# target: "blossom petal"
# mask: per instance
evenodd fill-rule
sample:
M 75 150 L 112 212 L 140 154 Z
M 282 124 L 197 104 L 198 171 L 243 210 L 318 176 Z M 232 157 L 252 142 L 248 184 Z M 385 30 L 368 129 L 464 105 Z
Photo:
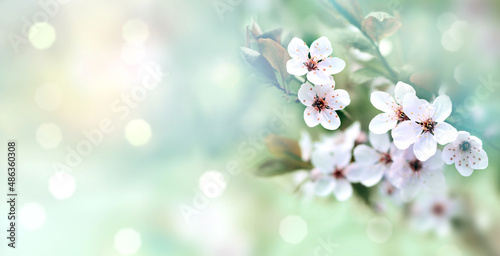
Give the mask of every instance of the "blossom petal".
M 456 147 L 452 144 L 447 144 L 443 150 L 442 154 L 442 158 L 445 163 L 449 165 L 453 163 L 458 161 L 458 159 L 461 159 L 461 151 Z
M 468 138 L 470 138 L 470 139 L 469 143 L 470 142 L 472 146 L 481 147 L 482 147 L 482 142 L 479 138 L 475 136 L 470 136 L 469 134 Z
M 415 197 L 419 192 L 421 188 L 421 184 L 419 179 L 416 175 L 412 175 L 410 176 L 404 180 L 400 188 L 400 195 L 402 200 L 406 202 L 409 201 Z
M 387 167 L 385 165 L 381 164 L 377 164 L 369 167 L 363 175 L 361 179 L 361 183 L 366 186 L 370 187 L 378 183 L 382 178 Z
M 346 65 L 345 61 L 339 58 L 335 57 L 329 57 L 318 63 L 318 68 L 323 71 L 324 71 L 329 74 L 335 74 L 339 73 L 344 69 Z
M 469 163 L 472 168 L 477 169 L 485 169 L 488 165 L 488 157 L 485 151 L 481 148 L 472 148 L 471 151 L 469 158 Z
M 322 126 L 326 129 L 331 130 L 335 130 L 339 127 L 341 123 L 340 119 L 335 111 L 330 109 L 331 110 L 325 109 L 326 110 L 322 111 L 320 115 L 321 115 L 320 121 Z
M 347 180 L 343 179 L 339 179 L 335 185 L 334 191 L 333 192 L 337 199 L 337 200 L 342 201 L 344 201 L 348 199 L 352 196 L 353 191 L 352 186 Z
M 414 122 L 412 121 L 404 121 L 395 127 L 392 131 L 392 136 L 394 141 L 393 141 L 397 148 L 401 149 L 402 150 L 406 149 L 411 145 L 417 141 L 419 135 L 422 131 L 422 127 Z
M 332 109 L 336 110 L 343 109 L 350 104 L 351 101 L 348 92 L 342 89 L 337 89 L 339 90 L 334 90 L 332 95 L 327 100 L 328 104 Z
M 474 170 L 471 166 L 467 165 L 467 166 L 459 161 L 458 161 L 454 163 L 457 170 L 462 176 L 466 177 L 470 176 L 473 172 Z
M 451 114 L 452 110 L 452 103 L 449 97 L 445 95 L 442 95 L 437 97 L 434 101 L 432 105 L 433 106 L 435 110 L 433 118 L 434 121 L 438 122 L 442 122 Z
M 372 132 L 370 132 L 369 135 L 369 139 L 370 143 L 374 149 L 378 150 L 380 152 L 384 152 L 382 153 L 388 152 L 391 146 L 391 144 L 388 133 L 378 134 L 376 134 Z
M 315 167 L 322 173 L 327 175 L 331 174 L 335 164 L 335 160 L 332 153 L 331 152 L 317 151 L 313 151 L 312 155 L 311 156 L 311 161 L 314 167 Z
M 311 44 L 310 52 L 311 54 L 311 58 L 316 57 L 317 60 L 326 58 L 332 54 L 332 47 L 330 41 L 325 37 L 320 37 Z
M 313 107 L 309 106 L 305 109 L 304 114 L 304 118 L 305 122 L 309 127 L 313 127 L 317 126 L 320 122 L 320 113 Z
M 435 137 L 434 135 L 434 137 L 437 142 L 442 145 L 453 142 L 457 137 L 457 131 L 454 127 L 449 124 L 445 122 L 442 122 L 437 124 L 434 130 Z
M 374 107 L 382 111 L 388 113 L 393 113 L 396 106 L 396 103 L 393 97 L 389 94 L 385 92 L 377 91 L 371 93 L 370 100 Z
M 413 149 L 414 149 L 414 153 L 417 159 L 421 161 L 426 161 L 436 153 L 437 145 L 433 135 L 429 133 L 425 133 L 421 135 L 420 135 L 418 139 L 415 143 Z
M 315 183 L 315 186 L 314 191 L 317 196 L 325 197 L 326 196 L 333 192 L 333 191 L 336 186 L 336 182 L 332 177 L 328 176 L 321 178 Z
M 367 165 L 355 163 L 351 163 L 345 170 L 345 175 L 348 181 L 353 182 L 358 182 L 362 179 L 361 178 L 365 172 L 368 167 Z
M 292 59 L 288 60 L 286 65 L 287 71 L 290 74 L 298 76 L 302 76 L 305 75 L 308 71 L 304 64 L 304 61 L 296 59 Z
M 369 125 L 369 130 L 374 133 L 377 134 L 382 134 L 387 132 L 397 126 L 397 119 L 394 115 L 386 113 L 381 113 L 374 117 L 371 121 Z
M 294 37 L 290 42 L 288 46 L 288 52 L 292 59 L 298 59 L 302 61 L 303 62 L 308 59 L 309 48 L 308 47 L 305 42 L 301 39 L 296 37 Z
M 394 91 L 395 95 L 395 100 L 401 105 L 406 94 L 411 94 L 415 95 L 416 93 L 415 89 L 411 86 L 403 82 L 398 82 L 395 87 Z
M 313 86 L 308 83 L 303 83 L 305 84 L 302 84 L 298 92 L 298 98 L 301 103 L 306 106 L 310 106 L 314 103 L 316 95 L 316 90 Z
M 444 190 L 446 187 L 446 181 L 443 173 L 439 170 L 429 171 L 431 170 L 426 170 L 421 173 L 421 178 L 426 187 L 433 190 Z
M 440 169 L 444 166 L 444 162 L 442 158 L 442 154 L 441 150 L 438 149 L 434 155 L 427 160 L 422 163 L 423 167 L 423 169 L 434 170 L 442 170 Z
M 305 131 L 302 131 L 301 136 L 299 143 L 301 151 L 301 159 L 306 162 L 310 160 L 311 156 L 312 148 L 312 141 L 309 133 Z
M 316 85 L 327 84 L 330 82 L 330 78 L 331 76 L 327 73 L 321 70 L 315 70 L 307 73 L 307 79 L 312 83 Z
M 363 145 L 358 145 L 354 150 L 354 157 L 356 162 L 358 163 L 369 164 L 373 164 L 379 161 L 380 157 L 380 154 L 378 153 L 372 148 L 366 145 L 362 144 Z
M 420 100 L 416 95 L 410 94 L 406 94 L 404 98 L 403 99 L 403 112 L 413 121 L 420 121 L 425 118 L 428 118 L 428 111 L 429 111 L 427 102 L 423 100 Z

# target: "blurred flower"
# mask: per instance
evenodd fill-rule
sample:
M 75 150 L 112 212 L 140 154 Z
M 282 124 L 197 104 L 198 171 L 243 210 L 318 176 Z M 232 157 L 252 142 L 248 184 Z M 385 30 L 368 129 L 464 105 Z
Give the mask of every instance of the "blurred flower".
M 478 137 L 472 136 L 467 132 L 463 131 L 460 131 L 455 141 L 449 144 L 444 148 L 443 152 L 442 157 L 446 164 L 450 164 L 455 163 L 455 166 L 460 174 L 463 176 L 469 176 L 473 173 L 474 169 L 485 169 L 488 165 L 488 157 L 486 153 L 482 148 L 482 142 Z
M 372 147 L 365 145 L 359 145 L 354 150 L 354 156 L 356 163 L 360 166 L 362 174 L 361 173 L 360 182 L 364 185 L 370 187 L 380 182 L 384 174 L 388 177 L 391 175 L 394 159 L 400 158 L 402 151 L 396 148 L 390 141 L 387 133 L 381 134 L 375 134 L 370 131 L 369 138 Z
M 306 83 L 302 85 L 298 92 L 298 97 L 301 103 L 307 107 L 304 112 L 304 117 L 306 124 L 310 127 L 314 127 L 320 123 L 325 129 L 334 130 L 340 126 L 340 119 L 335 111 L 345 108 L 346 106 L 350 104 L 350 98 L 347 91 L 340 89 L 334 91 L 335 83 L 332 77 L 330 77 L 330 82 L 326 84 L 318 85 L 314 87 L 311 85 Z
M 307 79 L 314 84 L 328 84 L 332 74 L 336 74 L 340 72 L 344 69 L 346 64 L 342 59 L 335 57 L 329 57 L 332 53 L 332 49 L 330 41 L 325 37 L 321 37 L 313 42 L 310 50 L 304 41 L 296 37 L 293 38 L 288 46 L 288 52 L 292 59 L 288 60 L 287 65 L 287 70 L 289 74 L 300 76 L 307 74 Z
M 391 199 L 395 204 L 399 205 L 401 204 L 400 191 L 397 187 L 392 184 L 389 180 L 385 179 L 380 182 L 378 187 L 381 195 L 382 195 Z
M 411 210 L 411 215 L 413 223 L 417 228 L 423 231 L 434 230 L 439 236 L 447 235 L 451 230 L 451 221 L 458 213 L 458 202 L 442 195 L 425 195 L 416 201 Z
M 391 131 L 394 140 L 394 144 L 400 149 L 406 149 L 411 145 L 415 143 L 413 150 L 418 160 L 425 161 L 436 154 L 437 143 L 443 145 L 449 143 L 455 140 L 457 136 L 457 131 L 453 126 L 443 121 L 451 114 L 452 108 L 452 104 L 449 96 L 438 96 L 431 105 L 425 100 L 418 99 L 414 94 L 407 94 L 403 100 L 403 111 L 410 120 L 404 121 Z
M 359 122 L 355 122 L 342 132 L 337 131 L 333 135 L 327 136 L 322 136 L 319 142 L 314 143 L 313 155 L 323 155 L 339 157 L 351 157 L 351 152 L 354 147 L 356 142 L 360 136 L 362 136 L 361 126 Z
M 313 165 L 315 168 L 312 172 L 318 171 L 321 173 L 320 177 L 315 182 L 315 191 L 316 195 L 324 197 L 333 193 L 338 201 L 344 201 L 352 196 L 353 190 L 351 182 L 358 182 L 360 173 L 359 170 L 354 164 L 349 165 L 351 158 L 350 150 L 347 154 L 341 154 L 341 156 L 321 154 L 313 154 L 312 159 Z
M 411 146 L 403 152 L 402 157 L 394 160 L 393 167 L 397 172 L 390 178 L 394 185 L 400 189 L 400 193 L 402 201 L 408 201 L 412 199 L 424 188 L 437 191 L 442 190 L 446 187 L 446 181 L 442 171 L 444 163 L 441 158 L 441 153 L 439 149 L 432 157 L 425 161 L 422 161 L 417 158 L 414 153 L 413 146 Z
M 410 94 L 415 95 L 415 91 L 412 86 L 402 82 L 398 82 L 395 88 L 395 93 L 396 101 L 389 93 L 378 91 L 371 94 L 370 100 L 374 107 L 384 112 L 384 113 L 379 114 L 372 119 L 369 125 L 369 129 L 374 133 L 379 134 L 385 133 L 390 130 L 396 127 L 399 123 L 410 119 L 406 116 L 403 110 L 402 102 L 405 95 Z

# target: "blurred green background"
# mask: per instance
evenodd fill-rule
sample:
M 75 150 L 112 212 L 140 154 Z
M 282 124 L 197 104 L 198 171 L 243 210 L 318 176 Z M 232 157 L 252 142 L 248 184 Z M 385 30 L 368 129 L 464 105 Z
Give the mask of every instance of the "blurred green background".
M 376 57 L 361 53 L 352 34 L 353 30 L 328 1 L 212 0 L 185 1 L 155 0 L 4 1 L 0 3 L 0 71 L 1 111 L 0 134 L 4 142 L 14 139 L 18 141 L 18 249 L 7 248 L 7 203 L 0 204 L 1 255 L 239 255 L 500 255 L 500 177 L 498 173 L 500 90 L 499 64 L 500 48 L 499 2 L 482 0 L 436 1 L 359 1 L 363 14 L 381 10 L 401 20 L 401 29 L 380 43 L 381 53 L 398 73 L 398 79 L 416 85 L 417 95 L 428 100 L 440 93 L 446 93 L 453 101 L 452 123 L 459 130 L 466 130 L 482 139 L 490 158 L 489 168 L 475 172 L 471 177 L 462 177 L 451 165 L 444 170 L 450 192 L 459 197 L 467 209 L 449 236 L 440 237 L 431 232 L 422 233 L 409 226 L 406 208 L 380 198 L 368 205 L 356 196 L 341 204 L 333 198 L 306 201 L 296 192 L 292 174 L 268 178 L 253 176 L 256 166 L 269 156 L 263 140 L 273 132 L 296 140 L 305 129 L 315 138 L 330 133 L 321 127 L 308 128 L 303 121 L 303 106 L 273 87 L 267 86 L 241 58 L 240 49 L 246 43 L 246 29 L 254 21 L 265 31 L 283 28 L 282 44 L 285 48 L 292 36 L 298 36 L 308 43 L 324 35 L 333 43 L 333 54 L 347 61 L 347 68 L 336 76 L 337 87 L 349 91 L 352 102 L 347 109 L 352 119 L 342 116 L 342 129 L 358 119 L 366 132 L 369 121 L 379 112 L 368 102 L 371 90 L 385 90 L 395 82 L 362 68 L 381 66 Z M 0 188 L 6 188 L 6 169 L 0 176 Z M 374 205 L 380 206 L 385 210 L 374 210 Z

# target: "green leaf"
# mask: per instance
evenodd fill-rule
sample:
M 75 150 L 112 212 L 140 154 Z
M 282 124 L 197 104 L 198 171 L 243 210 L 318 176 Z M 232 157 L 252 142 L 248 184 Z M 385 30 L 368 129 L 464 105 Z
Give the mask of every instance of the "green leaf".
M 350 75 L 350 79 L 352 83 L 356 85 L 365 83 L 379 77 L 385 77 L 385 75 L 376 70 L 369 68 L 362 68 L 357 70 Z
M 241 47 L 241 54 L 242 56 L 248 64 L 254 68 L 262 74 L 273 83 L 277 82 L 275 72 L 273 68 L 266 58 L 265 58 L 258 52 L 252 49 L 245 47 Z
M 268 149 L 271 154 L 277 157 L 288 157 L 296 160 L 301 161 L 301 150 L 299 145 L 297 141 L 278 135 L 272 134 L 266 138 L 265 142 Z
M 303 169 L 310 169 L 313 167 L 308 163 L 297 161 L 287 158 L 278 158 L 276 159 L 271 159 L 266 161 L 259 165 L 259 167 L 255 170 L 254 174 L 257 176 L 266 177 L 285 174 L 288 173 Z
M 336 29 L 332 31 L 333 38 L 332 36 L 332 41 L 338 44 L 344 45 L 347 47 L 353 47 L 359 49 L 360 51 L 370 53 L 374 55 L 377 54 L 375 50 L 372 43 L 358 30 L 342 29 Z
M 281 81 L 285 81 L 289 75 L 286 69 L 286 64 L 290 57 L 286 49 L 277 42 L 270 39 L 259 39 L 258 42 L 259 50 L 263 57 L 267 59 L 271 66 L 279 73 L 281 77 Z
M 401 22 L 388 13 L 382 12 L 372 12 L 366 16 L 362 23 L 362 28 L 365 33 L 374 41 L 378 42 L 384 38 L 388 37 L 394 34 L 401 26 Z

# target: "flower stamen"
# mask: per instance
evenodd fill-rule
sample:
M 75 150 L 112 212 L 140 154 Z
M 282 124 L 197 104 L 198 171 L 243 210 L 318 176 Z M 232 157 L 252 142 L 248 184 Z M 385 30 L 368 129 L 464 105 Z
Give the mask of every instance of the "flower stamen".
M 342 169 L 337 168 L 333 171 L 332 176 L 336 179 L 341 179 L 345 177 L 344 172 L 344 170 Z
M 315 100 L 311 106 L 315 108 L 318 112 L 320 112 L 325 109 L 330 109 L 326 101 L 326 98 L 315 97 Z
M 429 118 L 425 121 L 421 122 L 415 122 L 420 125 L 421 125 L 423 129 L 422 134 L 428 132 L 434 135 L 434 130 L 437 124 L 438 123 Z

